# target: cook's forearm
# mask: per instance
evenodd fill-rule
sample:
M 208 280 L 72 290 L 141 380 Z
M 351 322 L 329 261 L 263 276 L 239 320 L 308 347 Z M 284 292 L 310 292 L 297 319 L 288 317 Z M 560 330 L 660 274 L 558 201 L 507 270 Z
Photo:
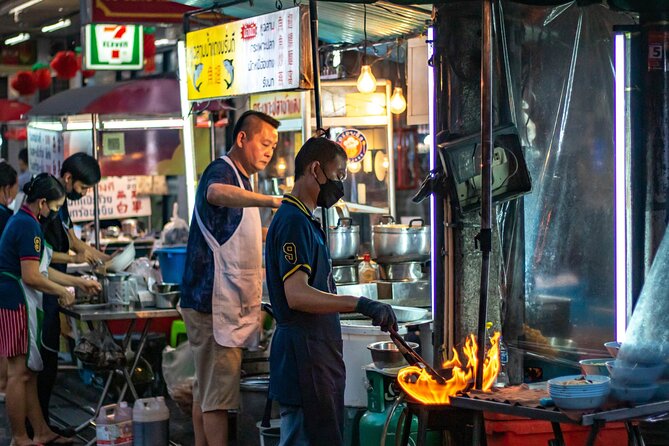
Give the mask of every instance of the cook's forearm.
M 211 184 L 207 190 L 207 201 L 214 206 L 235 208 L 254 207 L 273 207 L 275 202 L 274 197 L 246 190 L 236 186 L 220 184 Z

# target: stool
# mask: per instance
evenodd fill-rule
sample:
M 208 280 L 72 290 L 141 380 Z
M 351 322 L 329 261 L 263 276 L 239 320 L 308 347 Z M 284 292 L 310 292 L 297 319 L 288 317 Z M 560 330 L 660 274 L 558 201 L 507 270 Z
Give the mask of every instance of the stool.
M 170 346 L 174 348 L 181 343 L 187 339 L 187 334 L 185 325 L 184 321 L 179 319 L 180 320 L 174 320 L 171 327 L 170 334 Z
M 411 432 L 411 421 L 414 415 L 418 417 L 418 430 L 416 434 L 416 446 L 427 446 L 427 431 L 446 431 L 450 433 L 454 444 L 461 445 L 486 445 L 486 437 L 481 412 L 458 408 L 454 408 L 448 405 L 427 405 L 412 401 L 408 401 L 406 407 L 400 417 L 404 421 L 400 446 L 408 446 Z

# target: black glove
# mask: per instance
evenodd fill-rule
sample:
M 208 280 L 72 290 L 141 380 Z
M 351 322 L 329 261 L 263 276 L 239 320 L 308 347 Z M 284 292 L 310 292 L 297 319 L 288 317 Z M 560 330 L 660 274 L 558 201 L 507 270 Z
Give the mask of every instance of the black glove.
M 374 300 L 363 297 L 360 297 L 356 306 L 355 311 L 371 318 L 374 326 L 380 326 L 382 330 L 387 332 L 392 327 L 397 332 L 397 319 L 391 306 L 387 304 Z

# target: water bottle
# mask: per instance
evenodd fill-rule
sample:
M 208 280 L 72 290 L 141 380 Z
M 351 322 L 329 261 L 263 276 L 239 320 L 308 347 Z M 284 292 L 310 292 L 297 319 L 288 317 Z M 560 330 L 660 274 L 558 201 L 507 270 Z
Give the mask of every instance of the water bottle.
M 508 352 L 506 345 L 503 341 L 502 335 L 499 339 L 499 351 L 500 365 L 500 369 L 497 376 L 495 386 L 498 387 L 506 387 L 509 383 L 509 379 L 507 374 Z
M 133 422 L 134 446 L 168 446 L 169 442 L 169 410 L 166 405 L 163 397 L 138 399 L 135 403 L 133 414 Z

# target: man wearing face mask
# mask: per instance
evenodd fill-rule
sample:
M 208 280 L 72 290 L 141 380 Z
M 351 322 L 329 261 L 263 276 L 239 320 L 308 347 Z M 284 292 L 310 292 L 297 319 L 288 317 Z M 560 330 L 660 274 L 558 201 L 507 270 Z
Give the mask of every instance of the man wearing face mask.
M 343 180 L 346 175 L 347 156 L 342 147 L 325 137 L 313 137 L 304 144 L 295 159 L 295 184 L 291 194 L 285 195 L 281 206 L 274 217 L 267 234 L 265 260 L 267 284 L 277 326 L 272 343 L 270 358 L 270 397 L 281 404 L 281 446 L 312 445 L 343 445 L 343 435 L 345 370 L 342 352 L 342 341 L 339 313 L 358 312 L 371 318 L 373 324 L 386 331 L 390 328 L 397 328 L 396 318 L 390 305 L 362 297 L 336 294 L 330 255 L 320 223 L 311 215 L 317 206 L 329 208 L 344 196 Z
M 46 241 L 53 247 L 53 256 L 50 264 L 55 270 L 66 273 L 68 263 L 84 263 L 94 264 L 99 261 L 109 260 L 109 256 L 86 244 L 75 235 L 66 200 L 57 213 L 53 213 L 41 222 Z M 44 309 L 44 316 L 41 353 L 44 363 L 44 369 L 38 374 L 38 394 L 40 403 L 45 419 L 49 420 L 48 411 L 49 401 L 56 378 L 58 367 L 58 354 L 60 342 L 60 322 L 58 304 L 56 296 L 45 294 L 43 299 Z M 101 172 L 98 162 L 90 155 L 83 153 L 77 153 L 67 158 L 63 163 L 61 168 L 60 179 L 65 189 L 68 200 L 77 201 L 86 195 L 101 179 Z M 72 432 L 67 430 L 61 430 L 54 427 L 57 432 L 71 437 Z

